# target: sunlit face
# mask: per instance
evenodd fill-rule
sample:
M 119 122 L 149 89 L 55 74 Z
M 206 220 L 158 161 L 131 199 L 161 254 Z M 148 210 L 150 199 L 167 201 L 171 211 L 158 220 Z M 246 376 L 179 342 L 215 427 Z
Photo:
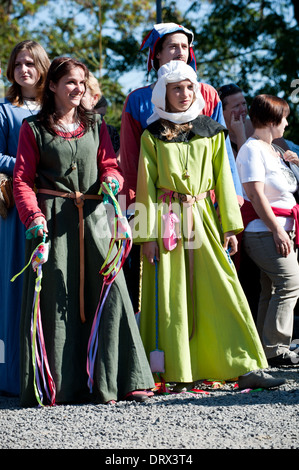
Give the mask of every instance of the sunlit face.
M 22 89 L 22 95 L 25 97 L 32 97 L 32 90 L 34 89 L 40 78 L 40 74 L 37 69 L 35 65 L 34 59 L 29 51 L 24 50 L 18 53 L 16 59 L 14 69 L 14 79 Z
M 165 64 L 173 60 L 181 60 L 187 63 L 189 55 L 189 48 L 188 39 L 186 35 L 182 33 L 175 33 L 167 35 L 163 43 L 162 49 L 156 56 L 159 62 L 160 67 Z
M 194 87 L 193 83 L 188 80 L 183 80 L 183 81 L 172 83 L 167 84 L 166 99 L 167 97 L 168 110 L 173 113 L 186 111 L 190 107 L 193 102 L 194 98 Z
M 68 111 L 78 106 L 85 92 L 85 82 L 86 82 L 84 69 L 80 67 L 73 67 L 67 74 L 62 77 L 56 84 L 52 82 L 50 84 L 50 89 L 55 95 L 55 102 L 56 108 L 67 112 Z
M 225 97 L 225 109 L 223 109 L 223 113 L 227 126 L 231 121 L 234 116 L 234 120 L 240 120 L 240 118 L 245 122 L 247 115 L 248 111 L 246 101 L 242 92 Z
M 99 96 L 98 94 L 94 95 L 91 92 L 90 88 L 88 86 L 86 90 L 86 91 L 81 100 L 81 102 L 85 108 L 89 110 L 93 109 L 96 103 L 98 102 Z

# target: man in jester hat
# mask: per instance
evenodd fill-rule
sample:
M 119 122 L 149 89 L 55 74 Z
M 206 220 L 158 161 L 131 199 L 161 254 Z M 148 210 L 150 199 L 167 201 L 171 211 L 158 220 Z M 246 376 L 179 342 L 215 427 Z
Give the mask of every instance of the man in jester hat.
M 120 195 L 125 196 L 126 207 L 128 216 L 134 213 L 134 208 L 141 135 L 148 125 L 147 120 L 153 113 L 152 94 L 155 83 L 135 90 L 129 94 L 125 102 L 122 115 L 120 139 L 120 164 L 124 178 L 124 185 Z M 140 50 L 149 49 L 147 67 L 149 72 L 153 69 L 157 71 L 161 66 L 172 60 L 181 60 L 190 65 L 196 72 L 196 61 L 192 45 L 194 36 L 192 32 L 183 26 L 173 23 L 162 23 L 154 25 L 153 29 L 147 34 L 142 43 Z M 199 83 L 199 90 L 204 100 L 204 105 L 200 113 L 208 116 L 225 126 L 221 101 L 216 91 L 211 85 L 204 83 Z M 138 311 L 139 262 L 139 246 L 133 246 L 128 261 L 124 268 L 128 287 L 133 303 L 134 311 Z M 226 147 L 236 192 L 238 197 L 239 205 L 243 204 L 242 190 L 231 146 L 229 139 L 226 139 Z

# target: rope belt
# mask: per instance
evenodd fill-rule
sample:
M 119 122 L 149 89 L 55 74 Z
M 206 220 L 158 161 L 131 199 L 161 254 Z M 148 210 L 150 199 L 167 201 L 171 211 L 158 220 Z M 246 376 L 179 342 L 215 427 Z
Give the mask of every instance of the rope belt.
M 173 192 L 169 190 L 162 188 L 161 190 L 164 192 L 163 196 L 169 196 L 170 200 L 172 197 L 179 200 L 182 205 L 186 207 L 187 227 L 187 240 L 190 241 L 193 228 L 193 218 L 192 207 L 194 203 L 204 199 L 210 195 L 210 191 L 207 191 L 194 196 L 187 194 L 182 194 L 177 192 Z M 190 287 L 191 294 L 193 315 L 192 322 L 192 330 L 189 339 L 190 341 L 194 335 L 195 329 L 195 312 L 194 305 L 193 284 L 194 262 L 194 254 L 193 250 L 189 245 L 188 249 L 189 265 Z
M 181 202 L 187 205 L 192 205 L 196 202 L 205 198 L 210 195 L 210 191 L 206 191 L 206 192 L 201 193 L 198 195 L 194 196 L 187 194 L 182 194 L 177 192 L 173 192 L 172 195 L 172 197 L 179 199 Z
M 80 317 L 83 324 L 86 320 L 84 310 L 84 251 L 84 228 L 83 211 L 84 201 L 87 199 L 100 200 L 104 199 L 102 195 L 98 195 L 84 194 L 80 192 L 63 192 L 47 189 L 38 189 L 38 193 L 72 199 L 74 200 L 74 204 L 77 206 L 79 214 L 79 235 L 80 257 Z

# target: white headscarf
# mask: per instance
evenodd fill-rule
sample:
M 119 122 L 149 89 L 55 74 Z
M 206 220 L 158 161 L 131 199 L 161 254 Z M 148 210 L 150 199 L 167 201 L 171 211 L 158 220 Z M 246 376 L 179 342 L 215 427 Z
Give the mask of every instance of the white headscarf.
M 200 113 L 205 106 L 205 102 L 199 88 L 196 73 L 193 68 L 182 61 L 177 61 L 173 60 L 159 68 L 158 75 L 158 79 L 154 87 L 152 95 L 152 102 L 154 106 L 153 114 L 147 119 L 147 125 L 161 118 L 165 119 L 178 124 L 186 123 L 195 119 Z M 166 99 L 166 84 L 178 82 L 189 79 L 194 85 L 195 100 L 188 110 L 183 112 L 171 113 L 165 111 Z

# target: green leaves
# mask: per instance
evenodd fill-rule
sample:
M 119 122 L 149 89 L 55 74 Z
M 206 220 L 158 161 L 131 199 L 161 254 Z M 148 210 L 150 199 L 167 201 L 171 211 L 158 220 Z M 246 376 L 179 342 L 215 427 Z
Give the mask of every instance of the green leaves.
M 298 104 L 292 102 L 291 95 L 294 90 L 291 86 L 292 81 L 299 78 L 299 45 L 298 8 L 296 0 L 261 0 L 257 1 L 243 0 L 182 0 L 178 2 L 171 0 L 164 0 L 162 14 L 163 22 L 172 21 L 184 25 L 195 33 L 194 49 L 198 66 L 198 74 L 200 79 L 209 83 L 216 88 L 224 83 L 235 82 L 242 87 L 249 102 L 257 93 L 266 92 L 285 97 L 291 106 L 290 125 L 286 133 L 296 141 L 299 127 Z M 2 69 L 5 70 L 6 63 L 11 50 L 17 42 L 30 37 L 40 42 L 45 48 L 51 58 L 61 55 L 71 55 L 83 61 L 94 74 L 99 77 L 105 90 L 105 95 L 114 111 L 108 117 L 114 121 L 119 120 L 124 98 L 118 79 L 131 70 L 142 70 L 146 75 L 147 52 L 139 52 L 142 39 L 156 21 L 156 0 L 0 0 L 0 32 Z M 155 80 L 155 73 L 151 72 L 150 80 Z M 134 81 L 130 84 L 132 89 L 136 88 Z
M 280 96 L 287 100 L 291 108 L 290 124 L 285 135 L 298 142 L 299 119 L 298 112 L 298 105 L 292 102 L 291 95 L 293 90 L 291 86 L 292 80 L 299 77 L 299 32 L 298 23 L 295 19 L 292 2 L 287 0 L 258 1 L 238 0 L 212 0 L 203 22 L 199 22 L 197 28 L 192 27 L 195 32 L 195 52 L 200 77 L 217 88 L 225 83 L 236 82 L 244 91 L 249 103 L 255 95 L 262 92 Z M 203 8 L 207 11 L 207 2 L 194 1 L 193 7 L 197 7 L 199 17 Z

